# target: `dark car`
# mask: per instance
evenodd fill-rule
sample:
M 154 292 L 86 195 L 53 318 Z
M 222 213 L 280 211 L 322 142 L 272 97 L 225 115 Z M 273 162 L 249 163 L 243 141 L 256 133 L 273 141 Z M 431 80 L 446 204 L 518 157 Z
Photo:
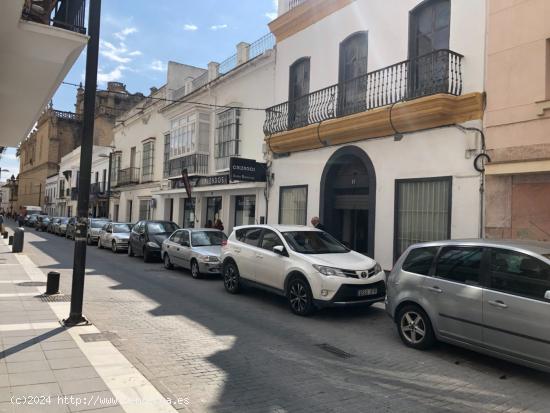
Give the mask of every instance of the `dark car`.
M 75 217 L 71 217 L 73 218 L 70 218 L 67 224 L 66 237 L 66 238 L 74 240 L 76 227 L 77 222 L 77 218 Z
M 25 225 L 29 226 L 30 227 L 34 227 L 36 223 L 39 216 L 38 214 L 32 214 L 34 215 L 30 215 L 28 219 L 26 221 Z
M 142 220 L 135 224 L 131 232 L 128 247 L 128 256 L 143 256 L 144 262 L 150 262 L 153 258 L 161 259 L 161 251 L 162 243 L 176 230 L 180 227 L 172 221 L 154 221 Z
M 47 230 L 50 220 L 51 220 L 49 216 L 45 215 L 41 216 L 38 216 L 35 226 L 36 231 L 43 231 L 43 232 Z

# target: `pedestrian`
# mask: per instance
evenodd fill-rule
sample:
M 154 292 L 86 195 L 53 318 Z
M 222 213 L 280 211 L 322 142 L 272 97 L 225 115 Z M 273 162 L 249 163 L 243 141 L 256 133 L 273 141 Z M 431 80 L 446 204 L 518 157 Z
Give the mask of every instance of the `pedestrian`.
M 315 216 L 311 218 L 311 222 L 312 226 L 319 230 L 326 231 L 325 226 L 320 222 L 320 218 L 316 216 Z
M 19 227 L 23 227 L 24 225 L 24 216 L 21 214 L 19 214 L 18 219 L 18 225 Z
M 224 230 L 224 227 L 222 222 L 221 219 L 217 219 L 215 224 L 214 227 L 214 228 L 219 230 L 222 231 Z
M 3 234 L 4 230 L 3 223 L 4 225 L 4 217 L 3 212 L 0 212 L 0 234 Z

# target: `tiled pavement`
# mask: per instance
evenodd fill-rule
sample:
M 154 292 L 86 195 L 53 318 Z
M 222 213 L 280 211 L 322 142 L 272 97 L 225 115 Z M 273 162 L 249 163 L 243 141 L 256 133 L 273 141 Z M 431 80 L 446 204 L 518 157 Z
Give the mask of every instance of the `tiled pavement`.
M 68 302 L 52 303 L 42 301 L 41 294 L 45 290 L 44 275 L 22 254 L 13 254 L 3 238 L 0 243 L 0 412 L 72 412 L 92 410 L 103 413 L 174 411 L 161 396 L 109 342 L 101 341 L 88 343 L 82 340 L 81 334 L 96 334 L 100 331 L 91 326 L 66 329 L 58 322 L 68 311 Z

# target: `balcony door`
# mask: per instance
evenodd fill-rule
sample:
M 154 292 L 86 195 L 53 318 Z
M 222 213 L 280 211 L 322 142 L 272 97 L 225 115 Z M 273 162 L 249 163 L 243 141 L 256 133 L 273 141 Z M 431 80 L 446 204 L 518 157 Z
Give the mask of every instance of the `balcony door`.
M 450 26 L 450 0 L 426 0 L 410 12 L 409 39 L 409 58 L 411 62 L 409 77 L 409 93 L 411 98 L 447 92 L 449 79 L 449 57 L 446 51 L 433 53 L 437 50 L 449 50 Z
M 302 58 L 293 63 L 290 68 L 289 85 L 289 106 L 288 110 L 289 122 L 289 129 L 297 128 L 308 125 L 309 96 L 310 70 L 310 57 Z
M 368 57 L 368 32 L 358 32 L 349 36 L 340 44 L 339 59 L 339 83 L 338 116 L 344 116 L 349 114 L 356 113 L 366 110 L 366 104 L 367 100 L 366 93 L 367 89 Z

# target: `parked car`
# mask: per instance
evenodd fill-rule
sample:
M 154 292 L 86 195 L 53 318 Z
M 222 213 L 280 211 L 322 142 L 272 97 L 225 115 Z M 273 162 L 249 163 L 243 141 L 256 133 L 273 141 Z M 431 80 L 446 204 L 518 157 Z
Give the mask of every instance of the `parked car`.
M 77 222 L 77 218 L 75 217 L 71 217 L 73 218 L 70 218 L 67 224 L 66 237 L 67 238 L 75 240 L 75 234 Z
M 92 245 L 97 244 L 98 240 L 99 234 L 101 230 L 105 224 L 111 222 L 108 218 L 90 218 L 88 223 L 87 238 L 87 244 Z
M 394 320 L 402 341 L 408 346 L 419 349 L 427 349 L 437 340 L 448 342 L 507 360 L 550 372 L 550 243 L 543 243 L 523 241 L 502 241 L 475 240 L 471 241 L 445 241 L 419 244 L 409 247 L 397 262 L 388 278 L 387 311 Z
M 26 219 L 25 225 L 32 228 L 33 227 L 34 227 L 38 219 L 39 215 L 40 214 L 32 214 L 28 216 L 28 219 Z
M 55 227 L 55 234 L 61 236 L 65 236 L 66 234 L 67 225 L 69 221 L 69 218 L 65 217 L 62 217 Z
M 182 229 L 176 231 L 167 239 L 162 244 L 162 257 L 165 268 L 171 269 L 175 266 L 179 266 L 191 270 L 191 274 L 193 278 L 199 278 L 203 274 L 219 274 L 221 271 L 221 245 L 227 242 L 227 237 L 222 231 L 214 229 Z
M 37 222 L 35 225 L 35 229 L 38 231 L 46 231 L 49 224 L 51 218 L 49 216 L 45 215 L 38 217 Z
M 169 221 L 158 221 L 142 220 L 135 224 L 131 231 L 128 248 L 128 256 L 143 256 L 144 262 L 149 262 L 155 258 L 161 258 L 161 246 L 164 240 L 168 238 L 175 230 L 179 229 L 179 226 L 173 222 Z
M 133 225 L 129 223 L 108 223 L 104 225 L 99 234 L 98 241 L 98 248 L 104 248 L 102 247 L 110 248 L 115 254 L 121 250 L 128 250 L 128 242 L 130 234 Z
M 49 224 L 48 222 L 47 232 L 51 233 L 55 233 L 55 227 L 59 222 L 61 219 L 61 217 L 53 217 L 52 219 L 51 217 Z
M 52 233 L 57 235 L 58 234 L 59 226 L 64 218 L 65 217 L 59 217 L 54 223 L 52 227 Z
M 373 259 L 349 249 L 326 232 L 304 226 L 263 225 L 236 227 L 222 250 L 223 273 L 225 290 L 233 294 L 238 293 L 242 284 L 247 284 L 260 287 L 287 297 L 292 311 L 298 315 L 308 315 L 318 307 L 356 305 L 370 305 L 385 299 L 385 273 Z

